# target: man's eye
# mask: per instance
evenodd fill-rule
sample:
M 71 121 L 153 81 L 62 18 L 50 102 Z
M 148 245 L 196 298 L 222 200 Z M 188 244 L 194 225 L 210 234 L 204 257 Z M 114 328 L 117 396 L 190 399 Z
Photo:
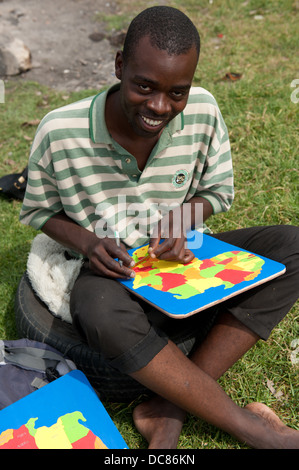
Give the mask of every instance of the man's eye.
M 182 98 L 184 95 L 184 93 L 180 91 L 172 91 L 172 95 L 176 98 Z
M 146 85 L 139 85 L 139 87 L 142 91 L 147 92 L 148 92 L 152 89 L 148 86 Z

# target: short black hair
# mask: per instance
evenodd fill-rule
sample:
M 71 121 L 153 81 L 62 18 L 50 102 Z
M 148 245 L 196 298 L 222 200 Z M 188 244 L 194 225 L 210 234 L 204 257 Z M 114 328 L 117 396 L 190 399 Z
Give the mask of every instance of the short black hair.
M 133 19 L 129 27 L 124 41 L 123 54 L 124 60 L 127 61 L 132 57 L 135 47 L 144 36 L 149 36 L 152 46 L 165 51 L 170 55 L 178 55 L 186 53 L 195 45 L 199 57 L 200 49 L 200 36 L 193 22 L 182 12 L 175 8 L 167 6 L 155 6 L 144 10 Z

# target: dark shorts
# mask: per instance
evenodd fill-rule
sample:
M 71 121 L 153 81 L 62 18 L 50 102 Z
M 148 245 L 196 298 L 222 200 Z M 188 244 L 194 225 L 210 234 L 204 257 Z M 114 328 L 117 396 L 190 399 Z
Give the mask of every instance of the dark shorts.
M 217 320 L 218 311 L 228 311 L 262 339 L 266 340 L 275 326 L 283 319 L 298 298 L 299 272 L 299 228 L 290 226 L 277 226 L 273 227 L 257 227 L 210 235 L 234 245 L 280 262 L 286 265 L 286 273 L 271 281 L 226 301 L 213 308 L 208 309 L 185 319 L 172 319 L 130 293 L 117 281 L 94 275 L 89 269 L 87 262 L 83 267 L 73 289 L 71 297 L 71 311 L 74 326 L 91 348 L 102 353 L 110 364 L 121 372 L 129 374 L 147 365 L 171 339 L 187 356 L 202 341 Z

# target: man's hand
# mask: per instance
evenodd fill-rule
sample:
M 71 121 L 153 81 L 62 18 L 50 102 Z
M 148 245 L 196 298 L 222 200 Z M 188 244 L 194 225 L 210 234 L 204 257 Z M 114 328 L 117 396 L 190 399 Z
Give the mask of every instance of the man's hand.
M 154 231 L 153 237 L 151 239 L 149 245 L 149 252 L 152 257 L 156 257 L 162 260 L 173 260 L 185 264 L 191 262 L 195 255 L 187 248 L 186 233 L 186 228 L 184 225 L 184 221 L 181 212 L 181 207 L 178 207 L 171 211 L 161 219 Z M 162 238 L 165 240 L 161 242 Z
M 109 237 L 102 239 L 94 239 L 92 243 L 89 243 L 87 250 L 87 256 L 89 260 L 89 267 L 94 273 L 105 277 L 116 278 L 125 278 L 134 277 L 135 274 L 131 267 L 135 265 L 133 259 L 128 254 L 123 243 L 119 248 L 117 245 L 115 240 Z M 122 261 L 122 267 L 120 264 L 115 258 Z
M 186 203 L 170 211 L 167 215 L 162 218 L 155 229 L 150 241 L 149 253 L 154 257 L 165 260 L 175 260 L 185 264 L 189 263 L 194 257 L 193 253 L 187 248 L 186 233 L 195 226 L 200 226 L 213 213 L 213 209 L 210 203 L 204 198 L 198 196 L 192 198 Z M 160 243 L 163 238 L 164 242 Z M 184 212 L 186 208 L 189 209 Z
M 42 227 L 42 231 L 52 238 L 66 247 L 71 249 L 81 254 L 89 259 L 90 268 L 95 274 L 116 279 L 117 278 L 125 278 L 134 277 L 135 273 L 131 268 L 134 264 L 133 259 L 129 256 L 125 247 L 122 243 L 119 248 L 114 238 L 98 238 L 96 234 L 80 226 L 63 213 L 60 213 L 51 217 Z M 122 266 L 115 258 L 122 260 Z

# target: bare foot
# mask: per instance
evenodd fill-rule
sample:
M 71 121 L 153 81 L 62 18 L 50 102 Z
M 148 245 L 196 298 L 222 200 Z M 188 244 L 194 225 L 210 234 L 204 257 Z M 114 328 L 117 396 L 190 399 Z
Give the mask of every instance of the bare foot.
M 169 402 L 157 396 L 146 402 L 142 403 L 136 407 L 133 413 L 134 422 L 137 429 L 147 441 L 149 444 L 149 449 L 176 449 L 185 416 L 185 412 Z
M 270 438 L 272 448 L 277 449 L 299 449 L 299 431 L 293 429 L 285 425 L 275 413 L 267 406 L 261 403 L 256 402 L 248 404 L 245 408 L 246 409 L 258 417 L 262 418 L 266 425 L 269 432 L 268 435 Z M 271 448 L 269 444 L 269 446 L 264 445 L 259 448 Z
M 136 407 L 133 413 L 134 422 L 137 429 L 149 443 L 149 449 L 176 449 L 185 416 L 185 412 L 169 402 L 157 396 L 148 401 L 143 403 Z M 250 447 L 264 449 L 299 449 L 299 431 L 293 429 L 285 425 L 273 411 L 267 406 L 261 403 L 250 403 L 244 409 L 253 417 L 252 425 L 254 425 L 255 432 L 252 433 L 251 425 L 248 429 L 248 432 L 244 439 Z

